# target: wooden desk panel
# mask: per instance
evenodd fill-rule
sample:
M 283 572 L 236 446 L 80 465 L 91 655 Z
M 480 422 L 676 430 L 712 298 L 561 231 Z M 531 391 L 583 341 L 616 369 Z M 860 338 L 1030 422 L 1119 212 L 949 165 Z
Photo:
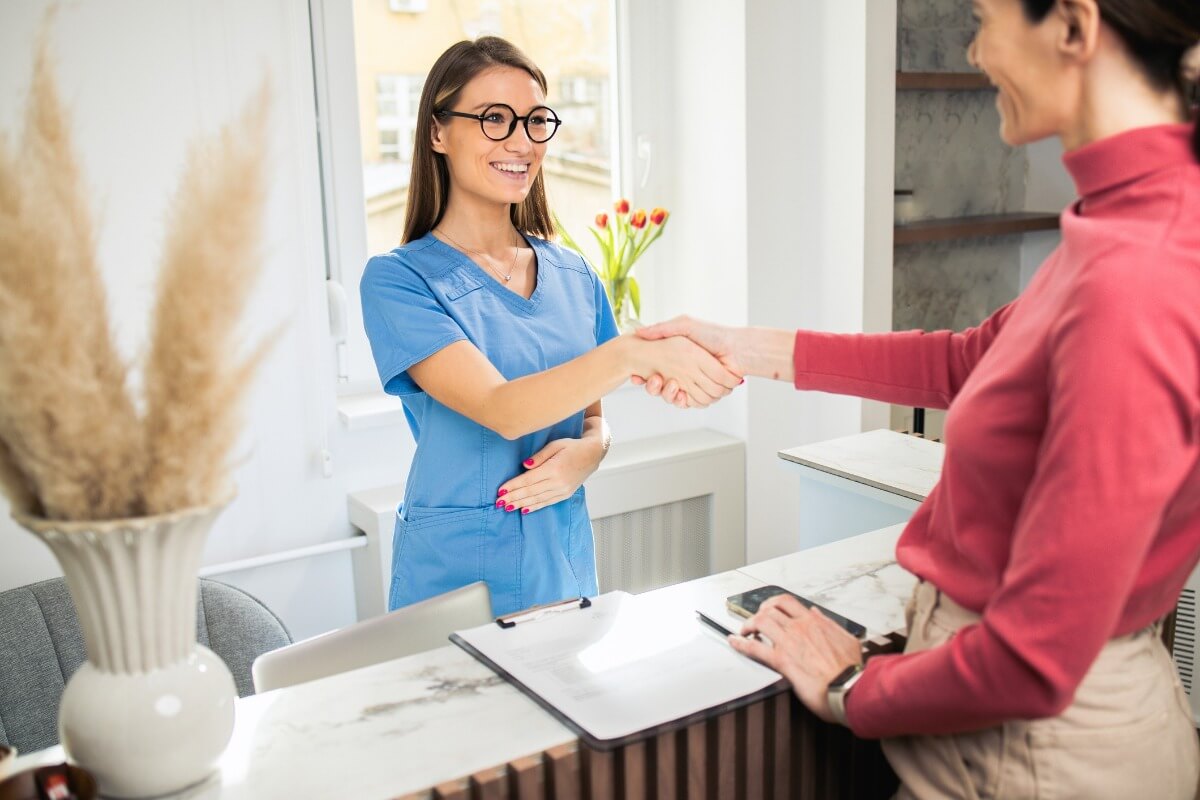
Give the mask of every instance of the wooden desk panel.
M 756 800 L 760 798 L 813 800 L 890 798 L 898 784 L 877 742 L 857 739 L 844 727 L 826 724 L 812 715 L 788 692 L 674 732 L 608 752 L 595 751 L 583 744 L 567 745 L 520 759 L 404 798 L 547 800 L 641 800 Z

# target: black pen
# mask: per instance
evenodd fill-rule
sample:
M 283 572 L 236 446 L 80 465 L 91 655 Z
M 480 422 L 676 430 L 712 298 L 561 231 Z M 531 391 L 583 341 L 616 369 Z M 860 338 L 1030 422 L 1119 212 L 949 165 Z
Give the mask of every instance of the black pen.
M 729 629 L 717 622 L 700 611 L 695 611 L 700 621 L 717 631 L 719 633 L 725 636 L 730 636 L 735 635 Z
M 724 636 L 739 636 L 730 630 L 723 625 L 709 617 L 700 611 L 696 611 L 699 620 Z M 759 634 L 755 633 L 743 638 L 748 638 L 756 640 L 760 640 Z

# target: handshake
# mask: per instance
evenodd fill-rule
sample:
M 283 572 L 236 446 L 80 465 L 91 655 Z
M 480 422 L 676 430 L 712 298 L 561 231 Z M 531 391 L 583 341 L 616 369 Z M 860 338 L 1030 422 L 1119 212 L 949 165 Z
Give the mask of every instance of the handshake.
M 642 328 L 627 336 L 631 353 L 631 380 L 637 385 L 643 385 L 648 393 L 680 408 L 703 408 L 726 396 L 750 374 L 768 374 L 755 369 L 755 342 L 762 334 L 755 329 L 727 327 L 683 316 L 669 321 Z

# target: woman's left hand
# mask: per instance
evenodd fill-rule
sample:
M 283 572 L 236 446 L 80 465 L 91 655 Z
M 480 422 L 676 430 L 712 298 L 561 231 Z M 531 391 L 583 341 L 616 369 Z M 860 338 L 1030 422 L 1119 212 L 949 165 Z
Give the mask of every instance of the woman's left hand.
M 849 666 L 863 663 L 859 641 L 817 610 L 807 608 L 792 596 L 780 595 L 768 599 L 742 629 L 742 637 L 730 636 L 730 642 L 734 649 L 767 665 L 788 679 L 801 702 L 818 717 L 828 722 L 835 722 L 828 705 L 827 692 L 829 683 Z M 747 637 L 753 634 L 761 634 L 769 639 L 770 643 Z
M 602 441 L 596 437 L 586 436 L 582 438 L 570 438 L 551 441 L 541 450 L 523 463 L 527 472 L 500 485 L 495 505 L 517 513 L 531 513 L 571 497 L 582 484 L 598 467 L 605 453 Z

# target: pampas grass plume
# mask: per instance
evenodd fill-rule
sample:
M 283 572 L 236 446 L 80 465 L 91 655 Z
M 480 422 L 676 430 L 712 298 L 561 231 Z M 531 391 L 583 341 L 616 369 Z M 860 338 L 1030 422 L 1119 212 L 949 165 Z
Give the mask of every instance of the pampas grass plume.
M 213 502 L 228 494 L 228 460 L 240 427 L 239 411 L 249 380 L 265 350 L 244 357 L 239 353 L 238 324 L 262 262 L 260 235 L 262 210 L 267 190 L 265 177 L 268 92 L 264 86 L 237 123 L 193 148 L 173 207 L 161 270 L 145 379 L 146 399 L 147 469 L 144 493 L 148 514 Z
M 144 378 L 145 410 L 141 416 L 127 388 L 127 368 L 113 343 L 91 220 L 43 36 L 39 43 L 19 157 L 0 138 L 0 486 L 16 511 L 72 520 L 101 520 L 152 514 L 221 502 L 229 498 L 229 458 L 239 428 L 240 404 L 268 344 L 243 355 L 238 339 L 238 324 L 260 269 L 262 213 L 266 195 L 266 128 L 269 111 L 268 92 L 264 85 L 238 123 L 193 147 L 169 219 Z
M 70 142 L 69 127 L 58 96 L 43 34 L 37 52 L 19 160 L 5 147 L 0 156 L 0 435 L 11 458 L 4 472 L 22 474 L 48 517 L 69 519 L 122 517 L 138 513 L 137 465 L 141 464 L 141 428 L 126 386 L 126 369 L 112 342 L 104 288 L 95 261 L 95 237 Z M 5 488 L 12 494 L 13 480 L 5 480 Z

